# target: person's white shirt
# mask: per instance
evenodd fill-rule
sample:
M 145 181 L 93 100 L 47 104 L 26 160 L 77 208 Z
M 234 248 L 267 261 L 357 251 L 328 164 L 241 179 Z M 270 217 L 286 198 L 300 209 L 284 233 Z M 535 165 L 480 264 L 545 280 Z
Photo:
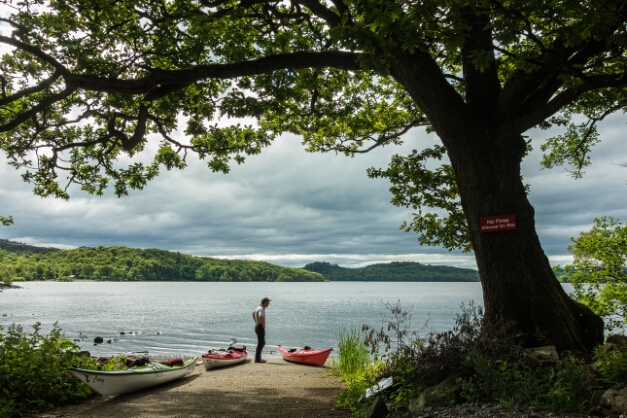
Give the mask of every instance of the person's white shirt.
M 253 313 L 253 317 L 255 321 L 256 324 L 261 324 L 265 329 L 265 321 L 266 315 L 265 308 L 263 305 L 259 305 L 255 310 Z

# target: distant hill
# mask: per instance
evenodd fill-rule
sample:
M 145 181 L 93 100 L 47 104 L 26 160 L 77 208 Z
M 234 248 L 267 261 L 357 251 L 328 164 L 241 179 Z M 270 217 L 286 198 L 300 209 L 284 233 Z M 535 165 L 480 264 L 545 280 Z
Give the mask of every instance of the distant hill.
M 228 260 L 193 256 L 156 249 L 139 249 L 123 247 L 83 247 L 71 250 L 64 250 L 48 247 L 38 247 L 0 239 L 0 249 L 6 253 L 1 267 L 0 277 L 10 281 L 33 280 L 98 280 L 121 281 L 288 281 L 298 282 L 307 281 L 370 281 L 393 282 L 480 282 L 477 270 L 443 266 L 427 265 L 416 262 L 394 262 L 386 264 L 375 264 L 360 268 L 347 268 L 325 262 L 310 263 L 301 269 L 279 266 L 265 262 L 238 260 Z
M 35 251 L 36 247 L 21 245 L 8 245 L 9 251 L 4 250 L 0 271 L 0 281 L 66 280 L 127 281 L 163 281 L 284 282 L 321 282 L 325 281 L 322 275 L 302 269 L 285 267 L 258 261 L 230 260 L 191 256 L 179 253 L 155 249 L 139 249 L 123 247 L 101 247 L 91 248 L 85 247 L 69 250 L 61 250 L 45 248 Z
M 459 268 L 447 266 L 433 265 L 427 265 L 416 262 L 394 262 L 386 264 L 375 264 L 360 268 L 347 268 L 325 262 L 313 262 L 302 267 L 306 270 L 322 274 L 326 280 L 333 281 L 368 281 L 391 282 L 480 282 L 478 271 L 471 269 Z
M 61 251 L 55 248 L 49 247 L 38 247 L 10 241 L 5 239 L 0 239 L 0 250 L 8 252 L 16 252 L 39 253 L 47 253 L 57 251 Z

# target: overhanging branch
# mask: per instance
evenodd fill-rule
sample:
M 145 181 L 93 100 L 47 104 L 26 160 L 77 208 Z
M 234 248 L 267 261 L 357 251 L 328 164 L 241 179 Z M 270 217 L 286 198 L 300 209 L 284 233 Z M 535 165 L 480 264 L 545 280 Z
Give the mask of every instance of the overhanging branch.
M 585 93 L 594 90 L 606 88 L 627 88 L 627 76 L 624 74 L 618 77 L 610 77 L 603 75 L 592 77 L 587 77 L 584 83 L 576 87 L 566 89 L 554 97 L 544 105 L 517 119 L 513 122 L 513 126 L 516 132 L 524 132 L 559 112 L 563 108 L 572 103 Z
M 36 116 L 40 112 L 44 111 L 47 107 L 68 97 L 76 91 L 76 87 L 69 87 L 56 94 L 51 95 L 40 101 L 38 105 L 25 112 L 21 113 L 13 120 L 3 125 L 0 125 L 0 132 L 6 132 L 14 129 L 29 119 Z
M 176 91 L 198 81 L 208 79 L 233 79 L 246 76 L 252 76 L 285 69 L 293 70 L 309 68 L 332 68 L 355 71 L 360 69 L 358 58 L 360 54 L 356 53 L 339 51 L 330 51 L 326 52 L 300 52 L 268 56 L 255 60 L 224 64 L 199 65 L 185 70 L 164 71 L 155 69 L 147 77 L 131 80 L 126 80 L 86 75 L 69 76 L 78 87 L 93 91 L 128 94 L 143 94 L 155 89 L 173 85 Z

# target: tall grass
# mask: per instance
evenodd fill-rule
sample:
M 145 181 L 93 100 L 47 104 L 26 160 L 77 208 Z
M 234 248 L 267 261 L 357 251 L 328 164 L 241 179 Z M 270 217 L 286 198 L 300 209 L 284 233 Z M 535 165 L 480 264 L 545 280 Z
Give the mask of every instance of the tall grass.
M 347 390 L 341 395 L 337 401 L 337 406 L 355 411 L 358 407 L 359 403 L 367 388 L 371 386 L 375 383 L 379 367 L 372 362 L 369 350 L 364 341 L 364 335 L 353 326 L 349 332 L 344 327 L 340 330 L 338 341 L 339 360 L 334 362 L 332 372 L 340 377 L 347 386 Z
M 371 360 L 368 347 L 364 343 L 363 335 L 353 326 L 349 332 L 344 328 L 341 329 L 338 337 L 339 343 L 338 342 L 339 359 L 337 366 L 339 374 L 344 379 L 351 376 L 362 373 L 371 366 Z

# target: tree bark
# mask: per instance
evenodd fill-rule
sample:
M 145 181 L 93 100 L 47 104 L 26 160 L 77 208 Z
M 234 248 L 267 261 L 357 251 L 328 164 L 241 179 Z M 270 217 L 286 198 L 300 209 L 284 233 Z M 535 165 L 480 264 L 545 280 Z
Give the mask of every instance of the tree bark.
M 510 332 L 515 334 L 518 343 L 528 347 L 548 345 L 555 345 L 558 351 L 577 350 L 588 353 L 596 346 L 603 343 L 603 320 L 586 307 L 572 300 L 566 293 L 556 278 L 540 243 L 535 227 L 534 210 L 528 199 L 521 179 L 520 168 L 525 146 L 524 140 L 520 135 L 492 129 L 479 129 L 468 127 L 465 140 L 452 142 L 448 146 L 457 147 L 463 142 L 462 149 L 449 154 L 455 171 L 463 208 L 467 218 L 476 260 L 482 282 L 485 310 L 486 326 L 493 326 L 502 320 L 513 325 Z M 481 232 L 480 217 L 514 215 L 517 229 L 498 232 Z M 462 154 L 465 158 L 454 158 Z

